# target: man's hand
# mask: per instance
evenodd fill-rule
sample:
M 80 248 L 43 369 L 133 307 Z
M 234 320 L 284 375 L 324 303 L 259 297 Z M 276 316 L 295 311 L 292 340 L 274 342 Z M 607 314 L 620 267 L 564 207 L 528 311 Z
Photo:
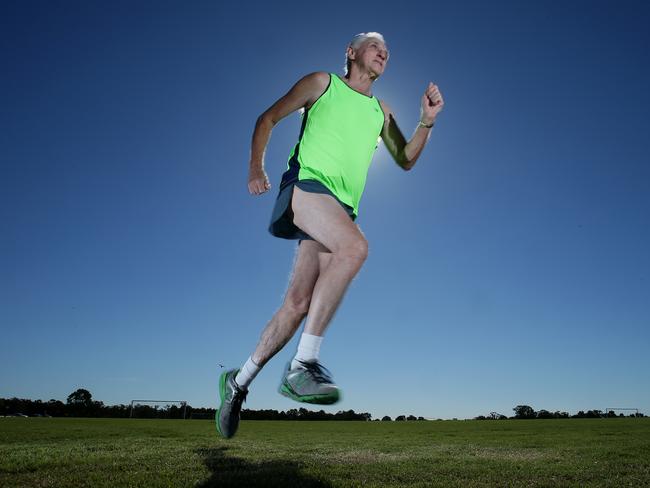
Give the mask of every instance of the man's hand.
M 427 125 L 430 125 L 434 122 L 437 115 L 442 109 L 444 105 L 443 99 L 437 86 L 430 82 L 421 101 L 421 122 Z
M 270 189 L 271 187 L 268 176 L 263 168 L 251 168 L 249 172 L 248 185 L 249 192 L 253 195 L 259 195 L 264 193 Z

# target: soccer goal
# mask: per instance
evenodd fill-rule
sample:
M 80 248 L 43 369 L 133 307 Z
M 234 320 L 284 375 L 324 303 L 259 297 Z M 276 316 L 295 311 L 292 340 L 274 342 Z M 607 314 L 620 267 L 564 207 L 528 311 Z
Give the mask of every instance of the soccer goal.
M 621 417 L 625 416 L 624 412 L 633 412 L 635 413 L 628 416 L 639 417 L 639 412 L 638 408 L 620 408 L 608 407 L 605 411 L 605 417 Z
M 132 400 L 130 406 L 130 411 L 129 418 L 179 418 L 186 419 L 187 409 L 187 401 L 151 400 Z

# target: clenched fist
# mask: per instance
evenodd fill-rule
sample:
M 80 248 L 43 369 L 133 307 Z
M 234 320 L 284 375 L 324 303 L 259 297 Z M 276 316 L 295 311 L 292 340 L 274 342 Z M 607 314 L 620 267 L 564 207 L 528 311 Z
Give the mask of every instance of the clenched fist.
M 420 119 L 424 124 L 429 125 L 433 123 L 438 113 L 442 110 L 444 103 L 442 96 L 437 86 L 430 82 L 421 100 L 421 117 Z
M 248 185 L 248 189 L 251 195 L 259 195 L 264 193 L 270 189 L 271 185 L 269 181 L 268 176 L 263 168 L 251 168 L 249 172 Z

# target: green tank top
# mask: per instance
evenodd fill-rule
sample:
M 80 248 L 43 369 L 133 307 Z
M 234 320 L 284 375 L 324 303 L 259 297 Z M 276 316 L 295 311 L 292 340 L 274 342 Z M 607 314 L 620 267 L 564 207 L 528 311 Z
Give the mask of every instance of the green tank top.
M 354 209 L 354 214 L 358 215 L 359 202 L 363 192 L 369 167 L 379 139 L 384 122 L 384 114 L 377 97 L 370 97 L 351 88 L 336 74 L 330 72 L 330 82 L 326 90 L 309 109 L 304 112 L 299 140 L 290 155 L 286 176 L 293 173 L 294 182 L 297 169 L 297 180 L 318 180 L 326 187 L 341 201 Z

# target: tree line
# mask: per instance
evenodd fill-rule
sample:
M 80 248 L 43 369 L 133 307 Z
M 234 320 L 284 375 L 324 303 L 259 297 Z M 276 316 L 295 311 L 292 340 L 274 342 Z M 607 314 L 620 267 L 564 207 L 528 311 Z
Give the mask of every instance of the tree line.
M 53 399 L 48 401 L 13 398 L 8 399 L 0 398 L 0 416 L 18 415 L 31 416 L 64 417 L 127 418 L 131 417 L 144 418 L 162 418 L 177 419 L 188 418 L 205 419 L 214 418 L 216 408 L 197 408 L 190 406 L 166 405 L 162 407 L 147 405 L 133 405 L 133 411 L 131 405 L 106 405 L 102 402 L 93 400 L 90 392 L 85 389 L 79 389 L 67 396 L 66 403 Z M 347 420 L 368 421 L 373 420 L 370 413 L 358 413 L 353 410 L 341 411 L 334 413 L 328 413 L 323 410 L 315 411 L 300 408 L 280 411 L 270 409 L 262 410 L 243 409 L 240 416 L 244 420 Z M 513 408 L 514 416 L 508 417 L 495 411 L 486 416 L 480 415 L 474 418 L 478 420 L 533 419 L 546 419 L 624 417 L 623 413 L 616 414 L 612 411 L 605 412 L 598 410 L 580 411 L 573 415 L 563 411 L 551 412 L 543 409 L 536 412 L 530 405 L 518 405 Z M 394 421 L 425 421 L 425 418 L 412 415 L 398 415 Z M 644 413 L 637 412 L 627 415 L 633 417 L 645 417 Z M 393 421 L 390 415 L 374 421 Z
M 59 400 L 52 399 L 48 401 L 13 398 L 8 399 L 0 398 L 0 416 L 59 417 L 127 418 L 131 417 L 144 418 L 167 418 L 171 419 L 194 418 L 199 419 L 206 418 L 214 418 L 217 408 L 195 408 L 188 404 L 183 406 L 173 405 L 155 406 L 138 404 L 134 405 L 106 405 L 102 402 L 93 400 L 91 393 L 85 389 L 79 389 L 68 396 L 65 403 Z M 258 410 L 242 409 L 241 418 L 245 420 L 356 420 L 367 421 L 372 419 L 372 415 L 368 413 L 358 413 L 353 410 L 341 411 L 333 414 L 322 411 L 311 411 L 303 408 L 285 411 L 269 410 Z
M 328 413 L 323 410 L 317 411 L 311 411 L 303 408 L 291 409 L 287 411 L 267 410 L 254 410 L 242 409 L 241 416 L 242 420 L 337 420 L 345 420 L 343 421 L 354 420 L 367 421 L 371 420 L 372 415 L 369 413 L 356 413 L 354 410 L 340 411 L 334 414 Z
M 577 418 L 613 418 L 626 416 L 622 412 L 617 415 L 614 411 L 610 410 L 606 412 L 599 410 L 594 410 L 580 411 L 571 416 L 568 412 L 560 411 L 551 412 L 543 409 L 536 412 L 530 405 L 519 405 L 513 408 L 515 415 L 511 417 L 506 416 L 496 412 L 491 412 L 488 416 L 481 415 L 475 418 L 475 420 L 494 420 L 517 419 L 554 419 Z M 628 415 L 630 417 L 644 417 L 645 415 L 639 411 Z

